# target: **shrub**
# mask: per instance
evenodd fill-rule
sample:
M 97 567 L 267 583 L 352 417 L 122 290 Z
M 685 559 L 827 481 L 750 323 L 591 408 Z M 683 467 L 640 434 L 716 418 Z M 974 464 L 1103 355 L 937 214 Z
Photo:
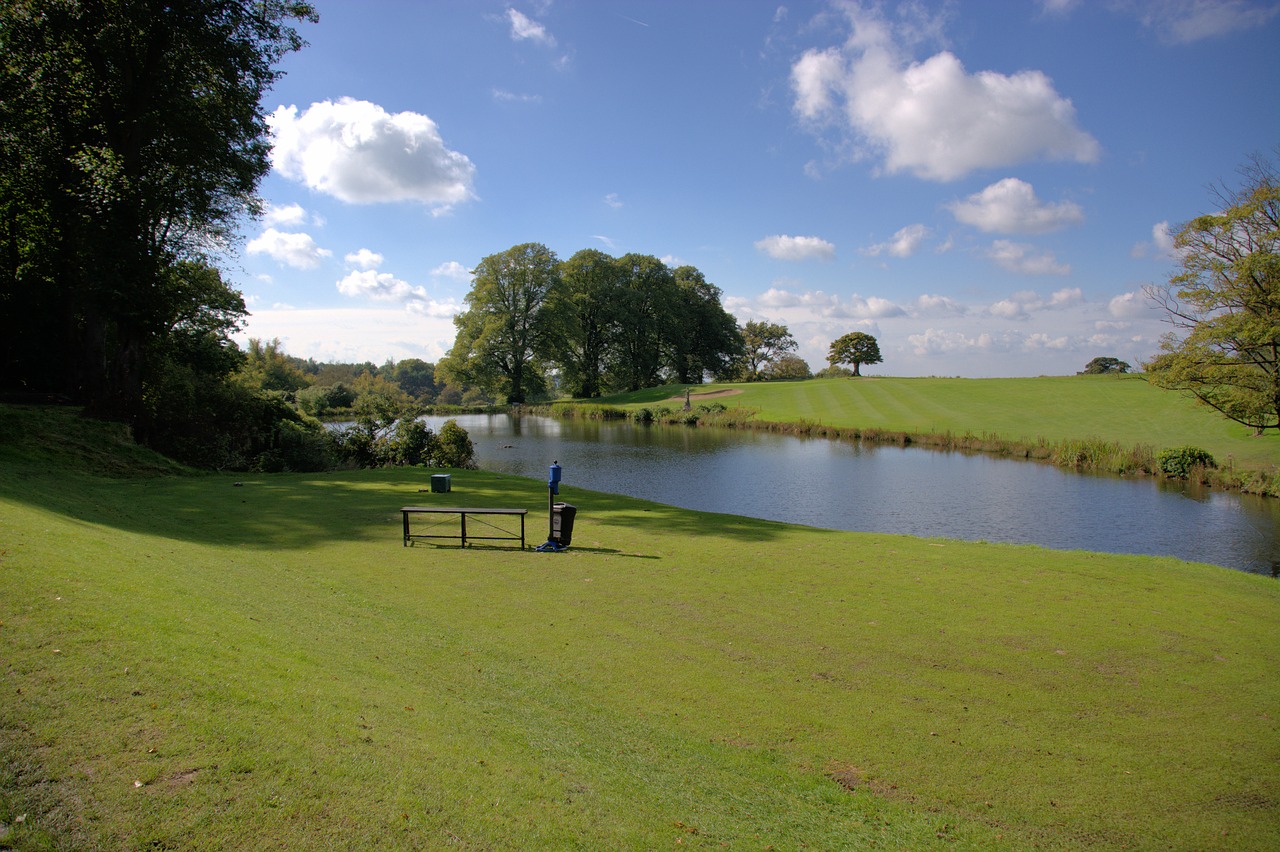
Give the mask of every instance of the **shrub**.
M 1157 461 L 1160 470 L 1167 476 L 1185 479 L 1189 477 L 1195 468 L 1216 468 L 1216 463 L 1213 457 L 1206 451 L 1200 448 L 1191 446 L 1166 449 L 1158 454 Z

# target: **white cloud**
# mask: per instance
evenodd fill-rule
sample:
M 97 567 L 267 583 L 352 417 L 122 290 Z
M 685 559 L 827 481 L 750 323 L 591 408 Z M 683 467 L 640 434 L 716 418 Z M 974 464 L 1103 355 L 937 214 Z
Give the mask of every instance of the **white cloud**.
M 995 240 L 985 254 L 991 259 L 999 266 L 1005 270 L 1019 274 L 1034 275 L 1065 275 L 1070 273 L 1071 265 L 1059 263 L 1052 252 L 1036 250 L 1035 246 L 1006 240 Z
M 457 261 L 448 261 L 431 270 L 432 277 L 449 279 L 459 282 L 469 282 L 472 277 L 472 271 Z
M 365 298 L 376 301 L 401 302 L 409 312 L 425 316 L 441 318 L 451 317 L 461 311 L 461 306 L 452 299 L 442 301 L 429 298 L 425 287 L 413 285 L 388 273 L 379 273 L 372 269 L 353 271 L 337 282 L 336 286 L 340 293 L 351 298 Z
M 251 254 L 266 254 L 282 264 L 301 269 L 312 269 L 317 267 L 333 252 L 319 247 L 311 236 L 305 233 L 282 232 L 268 227 L 261 235 L 248 243 L 245 249 Z
M 603 200 L 606 205 L 614 209 L 618 209 L 624 206 L 623 202 L 620 199 L 618 193 L 608 193 Z
M 1140 258 L 1151 256 L 1160 259 L 1172 260 L 1178 258 L 1178 251 L 1175 245 L 1175 235 L 1168 221 L 1162 221 L 1152 226 L 1152 238 L 1150 242 L 1143 241 L 1135 244 L 1131 251 L 1131 257 Z
M 990 334 L 982 333 L 972 336 L 959 331 L 942 330 L 930 327 L 918 334 L 909 335 L 907 339 L 916 355 L 925 356 L 945 356 L 976 349 L 987 350 L 993 348 L 994 340 Z
M 797 114 L 817 128 L 833 123 L 861 145 L 857 153 L 882 157 L 884 171 L 891 173 L 906 171 L 925 179 L 950 181 L 979 169 L 1006 167 L 1038 158 L 1095 162 L 1100 150 L 1095 138 L 1077 127 L 1075 110 L 1070 100 L 1058 94 L 1049 78 L 1041 71 L 1027 70 L 1008 75 L 993 71 L 969 73 L 954 54 L 943 51 L 921 62 L 909 61 L 898 42 L 906 38 L 905 29 L 896 32 L 881 12 L 854 4 L 842 5 L 851 25 L 851 34 L 843 46 L 805 52 L 793 65 L 791 79 Z
M 870 256 L 878 256 L 886 253 L 893 256 L 904 258 L 912 256 L 919 248 L 923 241 L 931 235 L 931 230 L 923 224 L 913 224 L 898 230 L 890 241 L 873 245 L 863 251 Z
M 828 260 L 835 256 L 835 246 L 826 240 L 812 236 L 801 236 L 775 235 L 766 237 L 755 242 L 756 249 L 763 252 L 776 259 L 798 261 L 813 259 Z
M 310 188 L 351 203 L 412 201 L 430 205 L 439 213 L 473 198 L 472 184 L 476 168 L 467 157 L 446 147 L 435 123 L 428 116 L 410 112 L 391 114 L 371 102 L 346 98 L 315 103 L 300 114 L 296 106 L 278 107 L 268 119 L 273 139 L 272 164 L 282 175 L 300 181 Z
M 389 273 L 379 273 L 372 269 L 366 269 L 351 272 L 337 283 L 337 289 L 344 295 L 351 297 L 365 297 L 381 301 L 407 301 L 412 298 L 426 299 L 426 290 L 420 286 L 415 287 Z
M 298 309 L 285 306 L 252 311 L 240 333 L 235 336 L 238 343 L 245 346 L 250 337 L 269 340 L 279 338 L 286 352 L 301 357 L 313 357 L 320 361 L 343 362 L 371 361 L 375 363 L 414 357 L 437 362 L 452 346 L 456 333 L 451 317 L 407 311 L 399 307 Z
M 1280 13 L 1280 7 L 1273 4 L 1265 5 L 1244 0 L 1144 0 L 1140 3 L 1130 1 L 1124 6 L 1137 15 L 1143 25 L 1154 30 L 1163 41 L 1172 44 L 1184 44 L 1264 26 Z
M 963 201 L 952 202 L 948 207 L 958 221 L 971 225 L 987 232 L 1036 234 L 1049 232 L 1084 221 L 1083 211 L 1076 203 L 1066 201 L 1055 204 L 1040 202 L 1031 185 L 1016 178 L 1005 178 L 968 197 Z
M 273 205 L 268 205 L 263 217 L 263 221 L 266 226 L 271 227 L 276 225 L 299 226 L 304 224 L 306 220 L 306 212 L 299 204 L 293 203 L 280 207 Z
M 949 297 L 938 295 L 923 294 L 916 299 L 913 308 L 914 315 L 919 316 L 954 315 L 964 315 L 967 311 L 966 306 L 956 300 Z
M 554 38 L 543 25 L 535 21 L 513 8 L 507 8 L 507 18 L 510 24 L 510 34 L 513 41 L 529 40 L 552 47 L 557 43 Z
M 1108 313 L 1112 316 L 1120 319 L 1141 318 L 1149 318 L 1153 315 L 1154 307 L 1145 294 L 1140 290 L 1135 292 L 1129 292 L 1115 296 L 1108 302 Z
M 375 269 L 383 263 L 384 259 L 382 255 L 366 248 L 361 248 L 356 252 L 347 254 L 344 259 L 346 263 L 364 270 L 370 270 Z
M 518 94 L 503 89 L 493 88 L 492 93 L 494 100 L 501 102 L 512 103 L 518 103 L 537 104 L 542 102 L 542 96 L 535 94 Z

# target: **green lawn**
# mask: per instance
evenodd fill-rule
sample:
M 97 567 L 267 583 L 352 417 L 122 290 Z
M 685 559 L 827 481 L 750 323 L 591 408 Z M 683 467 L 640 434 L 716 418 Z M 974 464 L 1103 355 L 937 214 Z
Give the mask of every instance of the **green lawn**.
M 1165 559 L 826 531 L 694 512 L 566 487 L 562 496 L 580 507 L 573 549 L 558 555 L 493 548 L 401 547 L 399 506 L 421 502 L 528 507 L 536 540 L 544 483 L 455 470 L 453 494 L 423 494 L 428 471 L 400 470 L 303 475 L 160 475 L 165 464 L 95 452 L 94 439 L 79 440 L 73 468 L 39 452 L 25 415 L 0 407 L 0 833 L 16 849 L 351 848 L 693 848 L 776 849 L 1279 848 L 1280 731 L 1274 641 L 1280 626 L 1280 587 L 1269 578 Z M 40 428 L 72 437 L 95 427 L 53 415 Z
M 809 421 L 826 425 L 922 433 L 989 434 L 1012 440 L 1104 439 L 1126 446 L 1149 445 L 1157 450 L 1191 444 L 1208 450 L 1222 463 L 1251 468 L 1273 468 L 1280 463 L 1280 434 L 1254 437 L 1251 431 L 1178 394 L 1153 387 L 1140 375 L 981 379 L 876 377 L 722 385 L 692 386 L 695 404 L 699 394 L 732 388 L 741 394 L 717 398 L 717 402 L 756 410 L 758 419 L 775 422 Z M 683 388 L 670 387 L 600 400 L 620 404 L 652 404 L 683 395 Z

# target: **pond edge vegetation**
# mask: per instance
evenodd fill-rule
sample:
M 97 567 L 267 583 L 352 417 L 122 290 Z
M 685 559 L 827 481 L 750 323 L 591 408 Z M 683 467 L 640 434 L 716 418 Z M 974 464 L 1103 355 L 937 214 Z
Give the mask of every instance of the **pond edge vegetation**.
M 994 433 L 901 431 L 872 427 L 836 426 L 806 419 L 788 423 L 758 419 L 756 409 L 726 406 L 720 402 L 696 403 L 688 407 L 665 405 L 620 406 L 596 403 L 557 402 L 539 406 L 520 406 L 514 413 L 541 415 L 564 419 L 631 420 L 637 423 L 754 430 L 776 434 L 859 443 L 917 447 L 947 452 L 985 453 L 1002 457 L 1047 463 L 1073 472 L 1186 481 L 1190 484 L 1269 497 L 1280 497 L 1280 469 L 1264 470 L 1237 467 L 1230 457 L 1222 466 L 1208 453 L 1199 447 L 1180 447 L 1158 452 L 1151 444 L 1126 445 L 1097 437 L 1051 441 L 1041 436 L 1034 440 L 1012 439 Z

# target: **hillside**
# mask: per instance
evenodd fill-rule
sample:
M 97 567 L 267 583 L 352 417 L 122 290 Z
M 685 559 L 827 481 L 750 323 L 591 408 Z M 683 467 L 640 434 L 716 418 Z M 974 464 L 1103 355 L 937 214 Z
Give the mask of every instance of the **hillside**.
M 982 379 L 873 377 L 762 383 L 696 385 L 691 388 L 695 404 L 702 395 L 716 393 L 716 403 L 754 411 L 757 420 L 786 423 L 806 421 L 830 426 L 930 434 L 946 432 L 997 436 L 1014 441 L 1100 439 L 1128 446 L 1148 445 L 1157 450 L 1193 444 L 1208 450 L 1220 463 L 1255 469 L 1270 469 L 1280 465 L 1280 433 L 1259 437 L 1184 396 L 1153 387 L 1138 375 Z M 670 386 L 595 400 L 603 404 L 626 405 L 681 404 L 685 386 Z
M 452 494 L 421 493 L 428 471 L 411 468 L 314 474 L 164 475 L 164 463 L 126 445 L 119 428 L 83 421 L 67 410 L 0 410 L 0 845 L 22 849 L 379 848 L 522 848 L 1271 849 L 1280 841 L 1274 813 L 1280 743 L 1272 641 L 1280 624 L 1280 588 L 1269 578 L 1168 559 L 828 531 L 692 511 L 568 487 L 561 494 L 580 508 L 572 548 L 558 555 L 493 547 L 402 547 L 399 506 L 424 501 L 546 509 L 543 482 L 455 469 Z

